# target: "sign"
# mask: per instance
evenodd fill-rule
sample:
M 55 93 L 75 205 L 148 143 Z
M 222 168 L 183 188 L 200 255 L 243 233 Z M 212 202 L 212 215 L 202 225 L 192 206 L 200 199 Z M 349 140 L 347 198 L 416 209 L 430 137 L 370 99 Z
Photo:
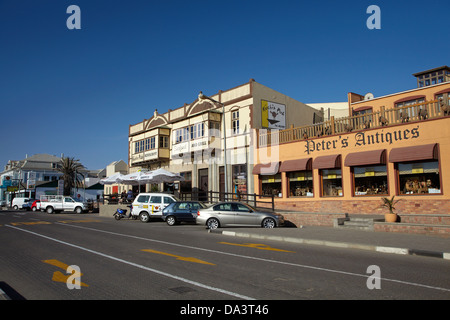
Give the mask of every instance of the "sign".
M 350 146 L 356 147 L 360 147 L 374 145 L 395 144 L 401 141 L 420 138 L 419 124 L 415 127 L 406 129 L 391 128 L 393 129 L 384 129 L 367 132 L 359 132 L 355 134 L 334 136 L 330 138 L 324 137 L 320 139 L 308 140 L 305 141 L 305 148 L 304 152 L 308 154 L 323 151 L 344 149 Z
M 262 120 L 262 127 L 270 129 L 286 129 L 286 106 L 281 104 L 276 103 L 263 100 L 261 100 Z

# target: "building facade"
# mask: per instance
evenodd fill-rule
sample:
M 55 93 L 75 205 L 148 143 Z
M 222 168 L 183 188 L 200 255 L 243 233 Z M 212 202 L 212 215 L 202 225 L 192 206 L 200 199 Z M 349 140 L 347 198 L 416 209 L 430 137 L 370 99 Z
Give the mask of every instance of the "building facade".
M 253 193 L 254 187 L 252 178 L 254 146 L 252 130 L 256 128 L 263 130 L 282 129 L 321 122 L 324 114 L 317 110 L 263 85 L 251 79 L 249 82 L 225 91 L 221 91 L 210 97 L 219 103 L 198 99 L 191 103 L 162 114 L 155 111 L 152 117 L 129 127 L 129 162 L 130 172 L 145 169 L 152 170 L 160 167 L 180 174 L 185 178 L 182 182 L 163 186 L 161 191 L 200 192 L 212 191 L 225 192 L 225 179 L 227 179 L 228 192 Z M 225 177 L 225 162 L 227 166 L 227 177 Z M 224 153 L 226 138 L 226 162 Z M 143 188 L 149 191 L 150 185 Z
M 308 212 L 364 214 L 380 214 L 385 212 L 381 205 L 381 198 L 394 196 L 398 199 L 397 210 L 399 214 L 450 214 L 450 116 L 449 102 L 450 81 L 437 81 L 426 85 L 418 81 L 418 88 L 375 98 L 370 94 L 363 95 L 348 93 L 349 117 L 333 118 L 319 125 L 300 127 L 268 133 L 254 132 L 258 143 L 255 154 L 255 166 L 252 172 L 255 180 L 255 193 L 275 196 L 276 208 Z M 434 74 L 437 80 L 448 72 L 447 66 L 416 74 L 421 76 Z

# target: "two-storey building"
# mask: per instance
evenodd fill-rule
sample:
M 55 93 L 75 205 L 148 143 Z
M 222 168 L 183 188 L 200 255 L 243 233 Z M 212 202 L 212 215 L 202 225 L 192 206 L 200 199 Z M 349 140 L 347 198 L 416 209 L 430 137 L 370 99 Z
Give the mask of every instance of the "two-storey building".
M 183 182 L 162 186 L 163 190 L 173 189 L 183 192 L 225 191 L 225 179 L 227 179 L 228 192 L 254 193 L 252 174 L 253 166 L 254 142 L 251 133 L 252 129 L 275 130 L 318 123 L 323 120 L 324 113 L 252 80 L 239 86 L 210 96 L 216 102 L 205 99 L 198 99 L 177 109 L 160 114 L 156 110 L 151 118 L 129 126 L 129 160 L 130 172 L 145 169 L 163 168 L 181 174 L 184 178 Z M 224 139 L 226 139 L 226 158 L 224 154 Z M 143 186 L 148 190 L 151 186 Z M 227 166 L 225 171 L 225 161 Z

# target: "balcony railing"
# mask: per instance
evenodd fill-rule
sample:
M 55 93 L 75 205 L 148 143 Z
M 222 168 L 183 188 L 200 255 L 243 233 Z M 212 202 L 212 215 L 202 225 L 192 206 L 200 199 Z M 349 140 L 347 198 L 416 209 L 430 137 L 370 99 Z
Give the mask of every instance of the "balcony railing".
M 330 120 L 312 125 L 305 126 L 276 131 L 264 130 L 259 130 L 258 135 L 259 147 L 263 147 L 296 141 L 304 140 L 324 136 L 352 132 L 372 128 L 384 127 L 403 123 L 412 122 L 443 117 L 450 114 L 450 108 L 448 104 L 443 104 L 442 101 L 435 100 L 386 110 L 384 106 L 378 111 L 355 116 L 334 119 L 333 115 Z

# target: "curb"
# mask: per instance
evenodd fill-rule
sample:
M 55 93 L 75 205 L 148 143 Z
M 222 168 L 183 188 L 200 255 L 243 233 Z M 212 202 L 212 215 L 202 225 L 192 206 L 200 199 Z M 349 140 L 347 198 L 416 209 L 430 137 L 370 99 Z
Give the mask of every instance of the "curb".
M 389 253 L 405 255 L 413 255 L 430 257 L 439 258 L 447 260 L 450 260 L 450 253 L 435 251 L 431 251 L 418 249 L 414 249 L 391 247 L 368 245 L 353 243 L 319 240 L 298 238 L 279 236 L 268 236 L 264 235 L 241 232 L 214 230 L 208 230 L 208 232 L 220 234 L 228 236 L 241 237 L 247 238 L 260 239 L 293 243 L 325 246 L 329 247 L 342 248 L 357 249 L 385 253 Z

